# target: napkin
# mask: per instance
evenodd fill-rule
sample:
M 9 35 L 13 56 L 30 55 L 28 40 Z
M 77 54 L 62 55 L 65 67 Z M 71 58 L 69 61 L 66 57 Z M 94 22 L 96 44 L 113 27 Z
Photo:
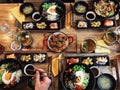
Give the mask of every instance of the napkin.
M 99 40 L 97 41 L 97 46 L 95 50 L 95 53 L 109 53 L 110 54 L 110 50 L 106 48 L 103 48 L 103 47 L 107 47 L 107 46 L 103 40 Z M 100 46 L 103 46 L 103 47 L 100 47 Z M 100 46 L 99 46 L 100 45 Z
M 62 54 L 59 55 L 52 59 L 52 72 L 55 78 L 59 73 L 59 67 L 60 69 L 59 65 L 59 61 L 62 57 Z
M 25 21 L 25 17 L 20 11 L 20 5 L 19 5 L 15 7 L 10 10 L 14 17 L 22 24 L 23 21 Z

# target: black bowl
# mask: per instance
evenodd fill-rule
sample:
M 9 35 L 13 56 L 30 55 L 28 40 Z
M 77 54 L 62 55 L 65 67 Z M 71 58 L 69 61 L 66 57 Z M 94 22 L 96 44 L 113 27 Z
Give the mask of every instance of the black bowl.
M 117 2 L 117 0 L 94 0 L 94 4 L 93 4 L 94 6 L 93 7 L 94 7 L 94 10 L 97 16 L 98 16 L 98 18 L 103 18 L 104 19 L 110 18 L 116 15 L 119 13 L 119 2 Z M 102 6 L 101 4 L 103 4 L 103 1 L 104 1 L 108 3 L 109 2 L 112 2 L 111 4 L 109 3 L 110 6 L 112 4 L 113 5 L 112 3 L 114 3 L 115 4 L 115 6 L 113 6 L 115 8 L 114 14 L 109 14 L 107 15 L 107 13 L 106 13 L 106 15 L 103 14 L 103 13 L 100 13 L 98 12 L 99 10 L 96 10 L 96 6 L 99 3 L 99 5 L 98 6 L 101 6 L 102 8 L 101 9 L 102 10 L 103 7 Z M 107 12 L 105 8 L 105 12 Z M 100 4 L 101 1 L 102 3 Z M 106 5 L 105 6 L 106 7 Z M 107 7 L 108 7 L 108 6 Z M 101 11 L 100 11 L 101 12 Z
M 100 75 L 97 80 L 97 86 L 99 89 L 100 90 L 115 90 L 116 84 L 115 78 L 111 75 L 106 73 L 104 73 Z M 104 81 L 103 82 L 103 80 L 104 80 Z
M 88 10 L 88 4 L 84 1 L 79 1 L 75 2 L 74 6 L 74 10 L 77 15 L 81 15 L 85 14 Z M 78 6 L 80 8 L 78 9 Z M 81 11 L 77 11 L 79 10 L 80 10 Z M 82 7 L 82 8 L 81 9 L 81 7 Z
M 48 21 L 58 21 L 65 16 L 65 13 L 66 13 L 66 8 L 63 2 L 59 0 L 49 0 L 42 3 L 42 4 L 40 5 L 39 10 L 40 13 L 43 16 L 44 19 Z M 55 9 L 55 13 L 57 13 L 58 16 L 57 16 L 57 18 L 54 19 L 50 19 L 48 18 L 48 14 L 50 16 L 52 14 L 48 13 L 48 10 L 51 6 L 56 6 L 54 8 Z M 53 13 L 52 13 L 53 14 Z M 54 16 L 53 16 L 54 17 Z
M 71 88 L 67 87 L 67 85 L 65 83 L 66 80 L 64 79 L 66 78 L 70 79 L 68 80 L 73 80 L 72 83 L 75 83 L 74 76 L 74 75 L 70 73 L 66 73 L 67 70 L 74 67 L 76 65 L 85 67 L 85 72 L 89 74 L 89 82 L 87 86 L 84 90 L 93 90 L 94 86 L 95 86 L 95 82 L 96 80 L 93 73 L 92 72 L 86 65 L 77 63 L 76 64 L 72 64 L 66 67 L 62 74 L 62 84 L 65 90 L 73 90 Z M 67 77 L 66 76 L 67 74 Z
M 31 16 L 35 10 L 34 5 L 33 4 L 29 2 L 27 2 L 23 3 L 20 7 L 20 12 L 24 14 L 26 16 Z M 29 10 L 31 11 L 28 11 Z
M 16 82 L 18 81 L 15 81 L 14 85 L 8 85 L 10 86 L 5 88 L 6 85 L 3 83 L 3 80 L 0 84 L 0 89 L 2 89 L 3 90 L 3 89 L 7 90 L 15 88 L 21 84 L 23 80 L 23 76 L 22 78 L 23 72 L 23 71 L 21 63 L 17 60 L 10 58 L 7 59 L 4 59 L 0 61 L 0 68 L 1 66 L 2 65 L 6 65 L 4 64 L 9 65 L 5 68 L 6 70 L 7 71 L 12 72 L 12 73 L 18 70 L 21 70 L 22 72 L 22 74 L 20 77 L 20 81 Z M 3 73 L 1 77 L 2 78 L 3 77 Z M 1 71 L 0 73 L 2 73 Z M 5 72 L 5 71 L 4 70 L 4 72 Z

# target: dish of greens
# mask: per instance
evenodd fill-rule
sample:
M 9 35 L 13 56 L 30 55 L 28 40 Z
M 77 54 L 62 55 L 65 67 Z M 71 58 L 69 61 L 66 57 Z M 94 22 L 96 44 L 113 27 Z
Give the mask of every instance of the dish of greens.
M 94 85 L 94 76 L 90 70 L 89 71 L 89 67 L 88 69 L 85 65 L 79 64 L 72 64 L 68 66 L 63 73 L 62 82 L 63 85 L 66 90 L 92 90 L 92 89 Z

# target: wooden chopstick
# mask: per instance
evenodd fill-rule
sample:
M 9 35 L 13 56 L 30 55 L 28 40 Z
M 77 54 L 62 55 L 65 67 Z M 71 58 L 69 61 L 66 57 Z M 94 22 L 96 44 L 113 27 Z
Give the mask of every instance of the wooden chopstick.
M 48 74 L 49 73 L 42 71 L 38 71 L 41 73 L 46 73 L 47 75 L 40 75 L 41 79 L 43 77 L 48 77 Z M 30 76 L 35 77 L 35 73 L 34 75 L 29 74 L 27 75 L 22 75 L 25 76 Z M 35 72 L 35 70 L 31 69 L 27 69 L 27 71 L 30 71 Z
M 28 76 L 35 77 L 37 75 L 21 75 L 24 76 Z M 40 78 L 44 77 L 48 77 L 48 75 L 40 75 Z
M 32 69 L 27 69 L 27 71 L 34 71 L 32 72 L 36 71 Z M 42 73 L 46 73 L 48 72 L 40 71 L 38 72 Z

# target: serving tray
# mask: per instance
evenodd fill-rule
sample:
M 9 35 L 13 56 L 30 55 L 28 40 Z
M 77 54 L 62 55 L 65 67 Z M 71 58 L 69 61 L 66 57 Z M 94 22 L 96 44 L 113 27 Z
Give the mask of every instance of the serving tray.
M 108 66 L 107 64 L 105 65 L 98 65 L 96 64 L 91 66 L 97 67 L 100 73 L 100 74 L 105 73 L 111 74 L 114 78 L 115 78 L 116 82 L 119 82 L 118 68 L 117 64 L 117 60 L 115 59 L 116 60 L 111 59 L 113 60 L 109 60 L 108 64 L 109 62 Z M 62 65 L 61 69 L 63 70 L 59 71 L 60 75 L 59 74 L 58 78 L 59 76 L 58 81 L 59 90 L 64 90 L 64 88 L 63 88 L 61 80 L 63 80 L 61 78 L 62 72 L 68 64 L 67 64 L 66 60 L 67 58 L 71 58 L 72 57 L 81 59 L 83 57 L 90 56 L 90 57 L 94 55 L 96 57 L 101 56 L 105 56 L 109 57 L 108 54 L 104 53 L 105 54 L 101 53 L 103 54 L 71 54 L 65 55 L 65 57 L 62 61 L 61 59 L 61 64 L 59 65 L 63 64 Z M 93 90 L 98 90 L 98 88 L 96 84 Z M 117 89 L 119 85 L 118 84 L 118 83 L 116 85 L 116 89 Z M 81 63 L 80 59 L 78 63 Z
M 74 28 L 78 30 L 81 29 L 88 29 L 93 28 L 91 29 L 102 28 L 107 28 L 117 26 L 117 21 L 115 16 L 108 18 L 101 18 L 97 16 L 96 15 L 96 19 L 91 21 L 86 19 L 85 15 L 77 15 L 74 10 L 74 4 L 70 4 L 71 8 L 71 23 Z M 91 11 L 93 11 L 93 6 L 94 0 L 90 1 L 92 0 L 85 0 L 86 3 L 88 3 L 89 9 Z M 86 23 L 88 25 L 85 27 L 78 27 L 78 22 L 81 21 L 82 21 Z M 106 26 L 104 24 L 105 19 L 106 20 L 112 20 L 113 22 L 112 21 L 113 24 Z M 98 26 L 92 26 L 91 23 L 93 22 L 97 22 L 95 23 L 99 22 L 102 24 Z

